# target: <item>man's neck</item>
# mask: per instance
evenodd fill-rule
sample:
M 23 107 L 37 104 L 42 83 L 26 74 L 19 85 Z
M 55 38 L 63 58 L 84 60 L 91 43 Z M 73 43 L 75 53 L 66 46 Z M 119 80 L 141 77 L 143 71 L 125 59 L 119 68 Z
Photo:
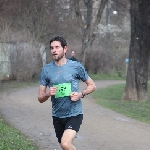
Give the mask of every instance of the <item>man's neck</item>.
M 61 66 L 65 64 L 66 64 L 67 60 L 66 58 L 63 58 L 58 61 L 55 61 L 55 63 L 57 66 Z

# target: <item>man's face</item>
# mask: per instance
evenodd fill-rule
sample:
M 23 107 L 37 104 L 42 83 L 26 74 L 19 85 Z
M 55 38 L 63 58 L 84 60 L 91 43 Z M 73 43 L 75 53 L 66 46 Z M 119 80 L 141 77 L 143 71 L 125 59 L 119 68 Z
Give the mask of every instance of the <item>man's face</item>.
M 50 46 L 51 53 L 53 57 L 53 58 L 55 61 L 59 61 L 60 59 L 65 58 L 65 54 L 67 50 L 67 46 L 63 47 L 65 48 L 62 47 L 60 42 L 58 41 L 53 41 Z

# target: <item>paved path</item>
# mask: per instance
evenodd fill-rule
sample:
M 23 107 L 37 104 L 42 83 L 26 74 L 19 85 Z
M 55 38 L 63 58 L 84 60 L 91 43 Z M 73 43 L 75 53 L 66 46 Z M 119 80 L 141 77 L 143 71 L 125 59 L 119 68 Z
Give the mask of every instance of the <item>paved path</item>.
M 102 107 L 95 103 L 95 102 L 90 95 L 84 98 L 83 102 L 84 120 L 76 139 L 75 139 L 74 143 L 77 149 L 78 150 L 150 150 L 150 125 L 143 123 L 139 122 Z M 3 115 L 10 124 L 14 126 L 18 129 L 23 133 L 27 135 L 39 146 L 41 150 L 61 150 L 57 141 L 54 131 L 52 123 L 51 112 L 51 104 L 50 99 L 41 105 L 37 100 L 38 87 L 30 87 L 24 89 L 9 91 L 11 92 L 0 94 L 0 110 Z M 122 83 L 125 81 L 96 81 L 96 86 L 102 88 L 113 84 Z M 85 84 L 81 83 L 81 89 L 85 89 Z

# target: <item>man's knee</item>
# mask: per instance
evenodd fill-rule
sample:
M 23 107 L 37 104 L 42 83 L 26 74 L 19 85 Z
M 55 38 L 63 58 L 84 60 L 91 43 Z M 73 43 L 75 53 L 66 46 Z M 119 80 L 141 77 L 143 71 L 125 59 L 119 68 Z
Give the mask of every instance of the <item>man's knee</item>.
M 73 143 L 63 142 L 60 144 L 62 149 L 65 150 L 76 150 L 76 148 L 71 144 Z
M 70 148 L 71 144 L 67 142 L 61 142 L 61 148 L 64 150 L 70 150 Z

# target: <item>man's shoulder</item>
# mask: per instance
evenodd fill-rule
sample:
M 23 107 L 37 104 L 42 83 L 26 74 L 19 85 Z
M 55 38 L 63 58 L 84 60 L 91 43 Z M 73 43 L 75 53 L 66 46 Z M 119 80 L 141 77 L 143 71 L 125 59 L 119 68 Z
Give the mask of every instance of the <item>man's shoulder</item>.
M 78 67 L 83 67 L 83 66 L 80 62 L 76 61 L 73 61 L 68 59 L 67 63 L 71 66 Z
M 42 67 L 43 72 L 44 71 L 48 71 L 48 70 L 53 68 L 54 64 L 55 63 L 51 62 L 46 64 Z
M 43 66 L 44 67 L 46 68 L 54 65 L 54 64 L 53 60 L 52 62 L 48 63 Z

